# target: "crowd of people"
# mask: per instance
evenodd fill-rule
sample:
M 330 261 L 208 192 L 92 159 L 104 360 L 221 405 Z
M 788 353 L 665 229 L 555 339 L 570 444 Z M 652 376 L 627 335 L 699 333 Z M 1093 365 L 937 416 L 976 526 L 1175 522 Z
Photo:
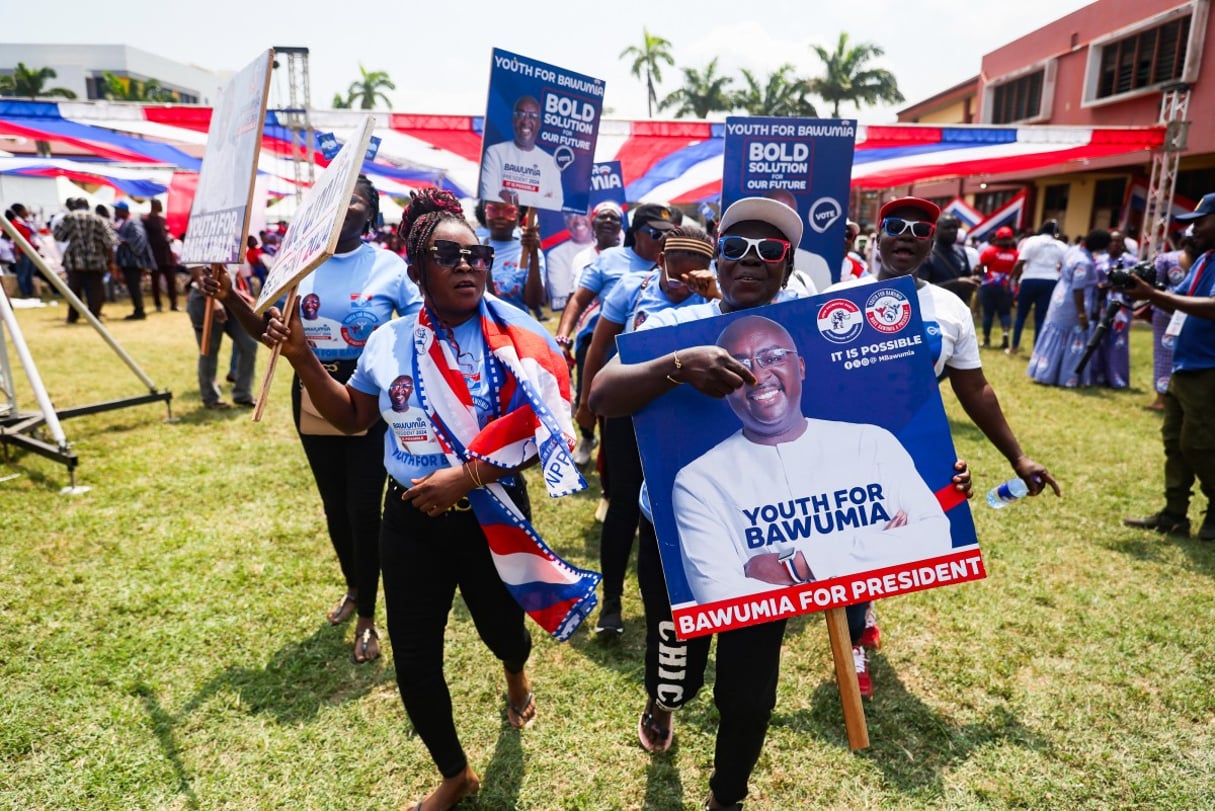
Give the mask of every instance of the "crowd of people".
M 360 175 L 344 217 L 335 254 L 299 284 L 297 308 L 256 314 L 252 306 L 283 234 L 277 227 L 250 238 L 243 267 L 189 268 L 185 304 L 199 344 L 198 379 L 203 406 L 224 410 L 217 357 L 222 334 L 234 344 L 229 376 L 236 405 L 254 406 L 253 376 L 257 345 L 278 346 L 294 371 L 291 414 L 316 485 L 345 588 L 324 618 L 336 626 L 355 619 L 354 664 L 370 663 L 382 654 L 375 618 L 381 576 L 398 686 L 407 714 L 439 772 L 439 785 L 415 810 L 449 809 L 481 785 L 456 732 L 443 656 L 445 630 L 457 588 L 488 650 L 502 663 L 507 718 L 519 730 L 533 724 L 539 706 L 526 668 L 532 645 L 525 612 L 559 638 L 588 614 L 598 576 L 567 565 L 544 546 L 532 519 L 524 469 L 539 465 L 550 496 L 584 486 L 579 470 L 594 461 L 600 480 L 602 603 L 593 630 L 605 640 L 624 634 L 625 582 L 635 537 L 645 631 L 644 690 L 636 737 L 646 752 L 664 752 L 673 744 L 675 715 L 705 684 L 711 637 L 677 637 L 650 499 L 674 499 L 698 475 L 716 475 L 719 462 L 689 465 L 673 496 L 648 492 L 631 416 L 680 385 L 728 402 L 743 424 L 738 443 L 812 455 L 819 425 L 791 407 L 772 417 L 765 405 L 775 391 L 799 403 L 806 368 L 784 327 L 758 315 L 738 320 L 716 341 L 640 363 L 624 363 L 616 353 L 616 336 L 762 307 L 820 292 L 801 260 L 802 218 L 782 200 L 746 197 L 701 228 L 672 205 L 601 203 L 585 216 L 566 216 L 571 242 L 546 254 L 526 208 L 502 199 L 478 202 L 473 223 L 456 197 L 432 188 L 414 195 L 398 228 L 379 228 L 378 192 Z M 1156 257 L 1151 281 L 1136 271 L 1136 245 L 1119 232 L 1096 228 L 1070 247 L 1053 220 L 1020 239 L 1002 227 L 980 251 L 967 248 L 957 219 L 923 198 L 901 197 L 882 205 L 875 232 L 847 223 L 844 261 L 834 291 L 911 276 L 938 380 L 947 380 L 968 417 L 1001 454 L 1031 495 L 1061 488 L 1049 470 L 1024 452 L 983 370 L 983 348 L 1019 357 L 1030 310 L 1035 314 L 1026 370 L 1035 383 L 1064 386 L 1129 386 L 1128 334 L 1136 302 L 1148 302 L 1154 330 L 1156 400 L 1147 407 L 1164 412 L 1165 506 L 1153 516 L 1125 519 L 1129 526 L 1187 536 L 1193 483 L 1215 504 L 1215 435 L 1209 405 L 1215 398 L 1215 315 L 1208 261 L 1215 246 L 1215 195 L 1208 195 L 1192 215 L 1176 218 L 1193 225 L 1177 250 Z M 120 202 L 111 215 L 74 198 L 43 234 L 19 203 L 5 214 L 36 248 L 57 252 L 71 288 L 97 317 L 120 277 L 136 320 L 147 318 L 141 291 L 150 278 L 155 309 L 177 310 L 180 240 L 168 232 L 158 200 L 142 219 Z M 784 620 L 719 632 L 713 695 L 720 717 L 706 809 L 742 807 L 776 701 Z M 874 695 L 868 652 L 882 643 L 874 606 L 867 601 L 846 607 L 858 692 Z M 816 577 L 805 555 L 749 559 L 747 577 L 793 587 Z M 30 296 L 36 269 L 8 243 L 0 253 Z M 953 489 L 970 497 L 970 471 L 960 459 L 951 473 Z M 856 431 L 889 456 L 892 438 L 856 425 Z M 1215 541 L 1215 514 L 1209 511 L 1197 537 Z M 919 521 L 906 506 L 886 529 Z M 546 304 L 560 317 L 551 331 L 540 324 Z M 209 345 L 202 348 L 204 315 L 215 316 Z M 696 585 L 716 594 L 712 576 Z

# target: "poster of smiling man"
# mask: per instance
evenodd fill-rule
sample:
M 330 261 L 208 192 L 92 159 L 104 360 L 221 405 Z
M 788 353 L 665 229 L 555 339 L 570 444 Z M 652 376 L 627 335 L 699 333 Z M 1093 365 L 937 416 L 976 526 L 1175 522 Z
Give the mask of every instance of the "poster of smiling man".
M 486 201 L 503 201 L 553 211 L 586 213 L 604 89 L 603 81 L 494 48 L 483 136 L 479 196 Z
M 757 378 L 720 400 L 681 385 L 634 416 L 648 493 L 678 637 L 687 638 L 889 596 L 986 577 L 968 504 L 952 484 L 956 456 L 917 308 L 914 280 L 901 279 L 621 336 L 619 343 L 622 362 L 640 362 L 698 345 L 720 345 Z
M 764 196 L 782 202 L 798 211 L 807 226 L 795 256 L 795 268 L 808 275 L 818 291 L 839 280 L 842 266 L 856 128 L 855 120 L 796 118 L 728 117 L 726 123 L 722 188 L 722 211 L 741 197 Z

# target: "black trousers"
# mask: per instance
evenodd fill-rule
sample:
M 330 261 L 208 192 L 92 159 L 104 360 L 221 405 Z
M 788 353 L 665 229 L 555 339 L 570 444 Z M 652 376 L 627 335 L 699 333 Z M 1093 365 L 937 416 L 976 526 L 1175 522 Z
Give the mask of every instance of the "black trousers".
M 161 309 L 160 284 L 162 278 L 164 280 L 169 304 L 172 309 L 177 309 L 176 268 L 171 266 L 167 268 L 155 268 L 150 271 L 151 279 L 151 289 L 154 305 L 159 310 Z
M 383 463 L 385 423 L 378 421 L 364 436 L 317 436 L 300 434 L 300 439 L 322 501 L 329 536 L 338 559 L 347 589 L 358 590 L 357 614 L 363 618 L 374 618 L 380 578 L 379 544 L 382 497 L 386 475 Z M 300 389 L 297 377 L 292 385 L 292 405 L 297 432 L 299 427 Z
M 726 806 L 743 800 L 748 792 L 748 780 L 760 755 L 775 703 L 785 620 L 718 633 L 714 702 L 720 714 L 710 787 L 716 799 Z M 645 688 L 650 697 L 669 709 L 675 709 L 692 699 L 703 685 L 711 636 L 696 637 L 683 643 L 676 638 L 653 525 L 643 518 L 639 538 L 638 569 L 646 616 Z
M 104 270 L 90 271 L 73 270 L 68 272 L 68 287 L 77 297 L 85 301 L 90 312 L 96 317 L 100 317 L 105 299 L 104 290 Z M 80 314 L 72 307 L 68 312 L 66 319 L 70 324 L 79 320 Z
M 603 575 L 603 595 L 608 599 L 621 597 L 631 551 L 641 516 L 638 498 L 643 479 L 641 462 L 631 417 L 607 418 L 602 425 L 602 450 L 605 470 L 611 470 L 611 497 L 601 533 L 601 564 Z
M 133 314 L 144 314 L 144 308 L 142 292 L 142 283 L 143 269 L 136 267 L 124 267 L 121 268 L 125 285 L 127 288 L 133 307 Z
M 397 682 L 409 719 L 445 779 L 459 775 L 468 764 L 454 725 L 451 698 L 444 672 L 444 633 L 457 586 L 482 640 L 510 673 L 521 673 L 530 655 L 532 640 L 524 622 L 524 613 L 497 574 L 485 536 L 472 510 L 453 511 L 431 518 L 400 498 L 404 488 L 390 480 L 384 508 L 381 536 L 381 556 L 389 632 L 393 647 Z M 520 510 L 531 520 L 525 488 L 508 488 Z

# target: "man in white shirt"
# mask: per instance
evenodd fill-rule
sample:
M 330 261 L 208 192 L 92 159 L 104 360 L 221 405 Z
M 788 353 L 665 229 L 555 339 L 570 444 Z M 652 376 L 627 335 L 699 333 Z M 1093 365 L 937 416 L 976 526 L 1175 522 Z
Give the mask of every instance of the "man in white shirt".
M 1012 285 L 1017 291 L 1015 319 L 1011 346 L 1006 350 L 1008 355 L 1019 354 L 1022 331 L 1031 307 L 1034 311 L 1034 343 L 1041 331 L 1055 285 L 1058 280 L 1067 245 L 1057 239 L 1058 223 L 1054 220 L 1047 220 L 1040 228 L 1038 234 L 1023 241 L 1019 250 L 1019 258 L 1012 271 Z
M 489 146 L 484 150 L 479 198 L 486 200 L 497 200 L 549 210 L 560 211 L 563 205 L 561 170 L 552 156 L 535 145 L 541 128 L 541 106 L 533 96 L 522 96 L 515 102 L 512 121 L 514 139 Z

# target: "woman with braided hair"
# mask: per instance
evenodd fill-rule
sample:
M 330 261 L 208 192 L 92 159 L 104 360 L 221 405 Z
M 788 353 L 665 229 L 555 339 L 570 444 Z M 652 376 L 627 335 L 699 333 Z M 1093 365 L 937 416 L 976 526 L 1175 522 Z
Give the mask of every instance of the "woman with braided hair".
M 346 435 L 321 417 L 297 378 L 291 389 L 295 424 L 322 501 L 327 527 L 346 585 L 345 594 L 326 616 L 331 625 L 341 625 L 357 613 L 353 662 L 361 665 L 380 656 L 379 636 L 374 619 L 380 575 L 379 536 L 385 473 L 381 462 L 385 425 L 377 420 L 355 435 Z M 391 320 L 394 313 L 410 321 L 422 307 L 420 292 L 408 276 L 405 264 L 397 255 L 362 242 L 379 213 L 378 194 L 368 177 L 358 176 L 334 254 L 298 285 L 300 308 L 306 320 L 301 334 L 318 365 L 339 384 L 348 380 L 371 334 Z M 204 280 L 204 291 L 222 302 L 250 334 L 260 338 L 265 324 L 240 296 L 228 295 L 232 285 L 221 277 Z
M 494 248 L 479 243 L 456 198 L 432 187 L 414 195 L 399 227 L 406 241 L 410 277 L 419 287 L 425 304 L 417 317 L 395 320 L 371 336 L 353 375 L 344 387 L 326 373 L 304 341 L 305 326 L 296 312 L 287 326 L 273 310 L 265 341 L 279 344 L 321 413 L 345 432 L 360 431 L 382 419 L 389 425 L 382 460 L 390 476 L 381 529 L 381 558 L 389 631 L 394 646 L 397 682 L 409 717 L 444 779 L 414 811 L 446 810 L 480 787 L 457 736 L 443 664 L 444 632 L 457 587 L 481 637 L 505 668 L 507 720 L 518 730 L 531 725 L 537 710 L 525 666 L 532 644 L 520 604 L 547 630 L 565 639 L 593 606 L 597 576 L 571 568 L 546 549 L 530 526 L 530 506 L 521 470 L 541 460 L 550 495 L 571 491 L 582 483 L 572 459 L 574 435 L 570 413 L 568 369 L 556 344 L 528 314 L 485 294 Z

